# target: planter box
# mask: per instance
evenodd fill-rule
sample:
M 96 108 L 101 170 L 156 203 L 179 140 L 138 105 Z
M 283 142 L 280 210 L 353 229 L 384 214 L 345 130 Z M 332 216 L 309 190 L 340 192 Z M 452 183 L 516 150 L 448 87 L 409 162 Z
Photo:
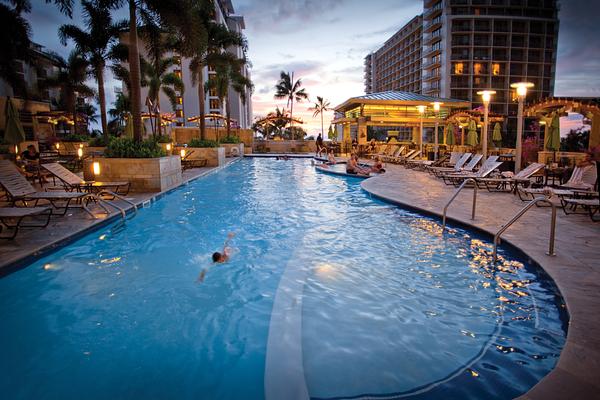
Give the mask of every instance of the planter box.
M 561 160 L 567 159 L 570 166 L 574 165 L 578 162 L 584 160 L 587 154 L 582 152 L 567 152 L 557 151 L 555 155 L 554 152 L 548 151 L 538 151 L 538 162 L 546 164 L 553 162 L 554 159 L 556 163 L 561 163 Z
M 205 148 L 185 147 L 187 148 L 180 147 L 176 147 L 177 154 L 180 154 L 181 149 L 185 149 L 187 153 L 193 152 L 188 158 L 189 160 L 200 159 L 206 159 L 207 161 L 206 167 L 216 167 L 221 166 L 225 164 L 225 148 L 221 147 L 215 148 Z
M 224 143 L 219 145 L 225 149 L 225 155 L 226 157 L 241 156 L 244 154 L 244 143 L 234 144 L 226 144 Z M 231 150 L 234 148 L 238 149 L 237 150 L 237 155 L 232 155 L 232 154 Z
M 131 183 L 131 191 L 138 192 L 158 192 L 170 189 L 182 183 L 181 160 L 179 156 L 168 156 L 157 158 L 101 158 L 94 160 L 100 164 L 100 175 L 91 178 L 92 180 L 101 181 L 127 181 Z M 84 170 L 85 178 L 90 180 L 89 175 L 92 169 L 92 160 L 86 160 Z
M 255 141 L 253 144 L 253 151 L 258 153 L 265 152 L 263 149 L 270 149 L 266 152 L 273 153 L 314 153 L 316 150 L 316 145 L 314 140 L 309 141 L 299 140 L 267 140 L 263 141 Z
M 105 146 L 99 147 L 93 147 L 89 146 L 85 148 L 84 147 L 85 154 L 88 155 L 103 155 L 106 148 Z

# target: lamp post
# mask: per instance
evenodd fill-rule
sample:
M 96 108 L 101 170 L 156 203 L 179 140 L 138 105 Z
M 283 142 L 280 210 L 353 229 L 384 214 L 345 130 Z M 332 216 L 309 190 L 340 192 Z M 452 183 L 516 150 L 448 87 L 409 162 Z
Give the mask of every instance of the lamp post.
M 421 156 L 423 155 L 423 114 L 424 114 L 427 107 L 424 105 L 418 105 L 417 107 L 420 117 L 420 136 L 419 141 Z
M 496 92 L 492 90 L 483 90 L 476 93 L 482 97 L 484 108 L 484 121 L 482 133 L 482 150 L 483 160 L 487 159 L 488 129 L 489 105 L 492 95 L 496 94 Z
M 528 88 L 534 87 L 534 84 L 529 82 L 520 82 L 509 85 L 516 90 L 518 101 L 518 112 L 516 145 L 515 164 L 515 173 L 519 172 L 521 168 L 522 150 L 523 121 L 523 109 L 524 101 L 526 97 Z
M 434 160 L 438 160 L 438 146 L 439 140 L 438 136 L 439 118 L 440 106 L 444 103 L 438 102 L 435 102 L 431 103 L 436 114 L 435 116 L 436 120 L 435 120 L 434 141 L 435 145 L 434 150 Z

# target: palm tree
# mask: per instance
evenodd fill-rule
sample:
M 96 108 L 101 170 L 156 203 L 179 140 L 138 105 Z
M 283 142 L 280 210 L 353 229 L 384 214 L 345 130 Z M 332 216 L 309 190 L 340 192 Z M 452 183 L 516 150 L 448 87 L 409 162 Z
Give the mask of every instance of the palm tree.
M 321 117 L 321 121 L 322 129 L 321 134 L 324 139 L 324 135 L 323 116 L 324 112 L 329 111 L 330 102 L 324 99 L 323 97 L 317 96 L 317 101 L 314 105 L 314 107 L 310 109 L 310 110 L 314 111 L 313 116 L 313 117 L 317 117 L 319 114 Z
M 281 109 L 277 106 L 274 112 L 270 112 L 267 116 L 272 123 L 272 125 L 276 130 L 281 137 L 282 131 L 289 122 L 290 120 L 289 113 L 285 109 Z
M 229 30 L 225 25 L 214 22 L 212 16 L 215 13 L 214 4 L 211 0 L 202 0 L 196 2 L 192 10 L 194 17 L 197 35 L 191 38 L 187 36 L 182 51 L 184 55 L 191 57 L 189 69 L 192 76 L 192 85 L 198 85 L 199 112 L 200 132 L 201 138 L 204 138 L 206 129 L 204 115 L 205 117 L 205 82 L 204 69 L 210 65 L 214 66 L 225 63 L 231 56 L 223 50 L 230 47 L 241 47 L 245 53 L 247 46 L 245 38 L 240 33 Z
M 287 99 L 287 106 L 290 107 L 290 116 L 291 126 L 293 126 L 293 101 L 300 102 L 308 99 L 308 93 L 305 92 L 305 89 L 300 89 L 302 85 L 301 78 L 294 82 L 294 73 L 287 73 L 281 70 L 280 79 L 275 86 L 276 90 L 275 99 Z
M 115 102 L 113 102 L 113 108 L 108 111 L 108 113 L 112 119 L 109 123 L 109 126 L 115 126 L 118 128 L 115 130 L 120 131 L 124 127 L 126 119 L 131 113 L 131 104 L 130 100 L 126 94 L 122 93 L 118 93 Z
M 83 17 L 86 30 L 84 31 L 76 25 L 68 24 L 62 25 L 59 29 L 59 37 L 62 44 L 66 45 L 69 39 L 75 43 L 77 49 L 88 58 L 93 74 L 97 81 L 98 89 L 98 97 L 102 130 L 105 142 L 108 143 L 108 134 L 105 93 L 104 84 L 104 72 L 107 60 L 109 60 L 111 55 L 110 51 L 112 46 L 116 44 L 119 35 L 123 28 L 126 26 L 124 22 L 118 23 L 114 23 L 111 15 L 111 10 L 107 7 L 99 3 L 86 0 L 82 0 L 83 13 Z
M 161 91 L 166 95 L 170 102 L 173 110 L 175 110 L 177 102 L 177 96 L 176 91 L 183 93 L 184 89 L 184 84 L 180 76 L 171 70 L 172 67 L 179 64 L 178 58 L 173 56 L 167 56 L 168 53 L 174 51 L 178 43 L 176 39 L 173 35 L 167 33 L 151 21 L 147 21 L 150 22 L 142 28 L 141 34 L 144 38 L 147 45 L 148 61 L 143 58 L 140 58 L 142 77 L 148 87 L 148 97 L 157 107 L 160 110 L 160 93 Z M 157 120 L 158 134 L 162 135 L 161 118 L 160 111 L 157 114 Z
M 49 77 L 45 80 L 44 87 L 52 87 L 60 89 L 61 96 L 61 100 L 66 110 L 70 110 L 72 114 L 74 123 L 74 133 L 77 134 L 77 97 L 93 97 L 95 94 L 94 90 L 85 84 L 87 78 L 88 62 L 77 50 L 73 50 L 66 61 L 59 56 L 54 56 L 61 66 L 57 75 Z
M 237 58 L 232 55 L 228 58 L 222 57 L 221 63 L 216 65 L 216 75 L 208 81 L 207 89 L 214 89 L 219 99 L 221 104 L 224 104 L 227 130 L 227 136 L 231 136 L 230 109 L 230 104 L 228 100 L 229 88 L 230 87 L 239 94 L 244 105 L 247 99 L 246 94 L 247 90 L 252 90 L 253 86 L 252 82 L 242 73 L 243 68 L 247 63 L 246 58 Z

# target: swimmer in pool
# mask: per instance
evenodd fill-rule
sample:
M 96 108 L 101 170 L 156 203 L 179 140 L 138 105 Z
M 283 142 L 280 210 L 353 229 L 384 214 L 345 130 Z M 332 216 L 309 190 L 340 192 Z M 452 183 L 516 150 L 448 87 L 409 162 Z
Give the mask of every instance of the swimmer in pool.
M 213 263 L 224 263 L 228 261 L 231 254 L 231 249 L 228 244 L 235 235 L 233 232 L 230 232 L 227 237 L 223 245 L 223 248 L 221 252 L 213 252 L 212 257 Z M 208 268 L 204 268 L 200 274 L 197 280 L 199 282 L 203 282 Z

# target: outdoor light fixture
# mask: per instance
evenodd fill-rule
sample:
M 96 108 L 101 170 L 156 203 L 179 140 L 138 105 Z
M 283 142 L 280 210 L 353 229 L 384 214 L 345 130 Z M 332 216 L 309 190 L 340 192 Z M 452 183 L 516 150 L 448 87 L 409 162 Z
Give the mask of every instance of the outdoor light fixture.
M 77 154 L 80 159 L 83 157 L 83 148 L 81 147 L 77 149 Z
M 18 146 L 16 143 L 15 146 L 15 154 L 17 154 L 18 156 L 19 152 Z
M 167 143 L 166 145 L 166 149 L 169 153 L 171 151 L 172 147 L 171 143 Z
M 484 108 L 484 120 L 482 136 L 482 151 L 484 162 L 487 157 L 488 130 L 489 103 L 490 103 L 492 95 L 496 94 L 496 91 L 490 90 L 483 90 L 476 93 L 482 97 Z
M 520 82 L 509 85 L 515 89 L 518 97 L 518 109 L 517 130 L 515 162 L 515 173 L 519 172 L 521 168 L 522 152 L 523 119 L 523 113 L 524 101 L 527 94 L 527 90 L 534 87 L 534 84 L 529 82 Z
M 96 176 L 100 175 L 100 163 L 98 162 L 93 162 L 92 167 L 94 175 Z
M 420 139 L 419 137 L 420 151 L 422 157 L 423 147 L 423 114 L 424 114 L 427 107 L 428 106 L 423 105 L 419 105 L 415 107 L 417 108 L 420 115 Z
M 439 102 L 435 102 L 431 103 L 436 114 L 435 126 L 434 135 L 434 141 L 435 145 L 434 150 L 434 160 L 438 160 L 438 146 L 439 140 L 438 136 L 439 120 L 439 115 L 440 107 L 443 103 Z
M 57 141 L 56 145 L 55 145 L 57 150 L 59 150 L 60 146 L 60 143 L 58 142 Z
M 186 153 L 185 149 L 181 149 L 180 154 L 181 158 L 185 158 L 186 154 Z
M 82 150 L 84 146 L 83 143 L 80 143 L 79 147 L 80 147 Z

